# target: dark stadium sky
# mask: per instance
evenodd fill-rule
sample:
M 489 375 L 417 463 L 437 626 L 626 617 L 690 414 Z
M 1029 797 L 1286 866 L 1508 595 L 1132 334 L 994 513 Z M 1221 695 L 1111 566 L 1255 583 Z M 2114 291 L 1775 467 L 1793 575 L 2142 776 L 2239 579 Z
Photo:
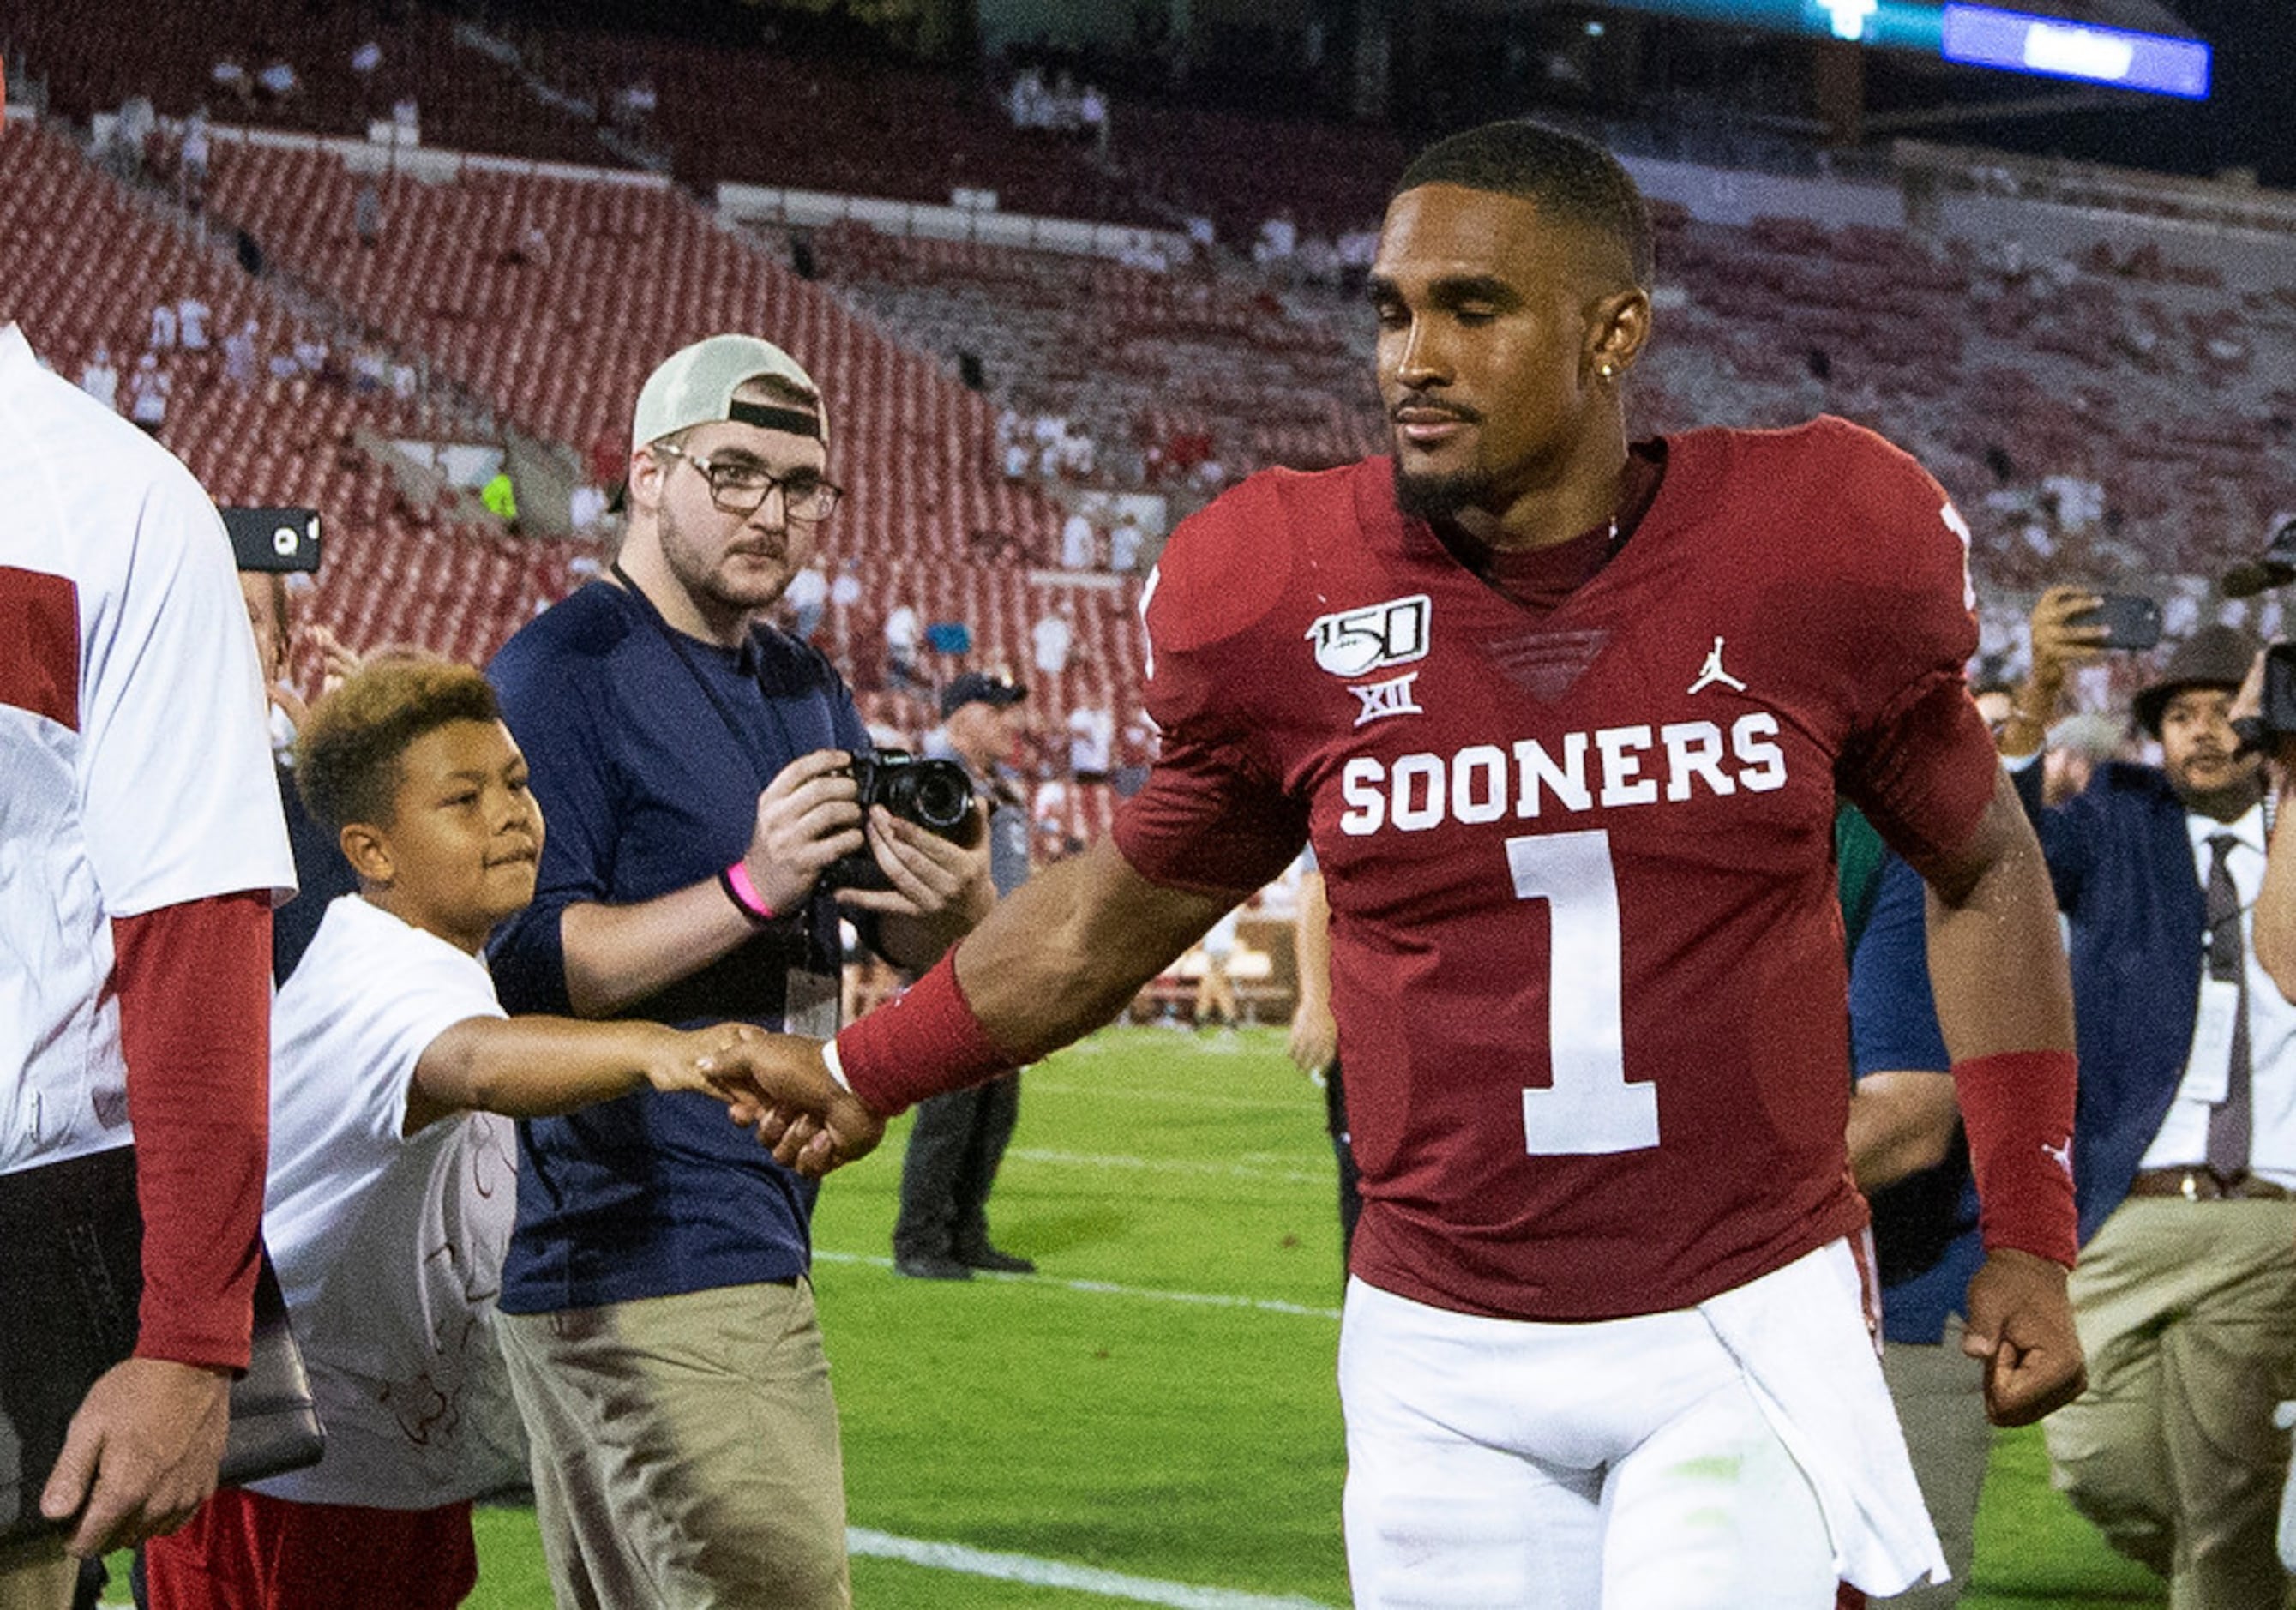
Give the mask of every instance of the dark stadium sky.
M 2285 91 L 2285 65 L 2291 45 L 2296 44 L 2296 6 L 2288 0 L 2172 0 L 2172 10 L 2213 46 L 2213 93 L 2208 103 L 2198 105 L 2148 98 L 2144 104 L 2067 120 L 2053 130 L 2031 132 L 2021 138 L 2005 127 L 1997 132 L 2007 143 L 2057 144 L 2067 155 L 2203 174 L 2237 166 L 2255 168 L 2262 184 L 2296 188 L 2296 119 Z

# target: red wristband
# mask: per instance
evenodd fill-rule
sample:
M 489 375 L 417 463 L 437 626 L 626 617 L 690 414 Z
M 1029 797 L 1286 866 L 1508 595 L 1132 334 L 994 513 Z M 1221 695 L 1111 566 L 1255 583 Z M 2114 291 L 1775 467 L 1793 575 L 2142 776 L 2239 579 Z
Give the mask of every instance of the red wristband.
M 748 872 L 745 859 L 738 859 L 718 875 L 720 883 L 734 905 L 754 923 L 761 925 L 775 921 L 775 914 L 757 890 Z
M 889 1117 L 926 1097 L 977 1084 L 1015 1069 L 1022 1061 L 997 1047 L 966 1000 L 955 975 L 953 950 L 897 998 L 870 1012 L 840 1032 L 835 1041 L 841 1071 L 853 1092 L 878 1115 Z
M 1981 1237 L 1986 1249 L 2013 1248 L 2071 1266 L 2078 1250 L 2078 1219 L 2070 1155 L 2077 1084 L 2075 1056 L 2067 1050 L 2006 1052 L 1958 1062 L 1952 1068 L 1980 1200 Z

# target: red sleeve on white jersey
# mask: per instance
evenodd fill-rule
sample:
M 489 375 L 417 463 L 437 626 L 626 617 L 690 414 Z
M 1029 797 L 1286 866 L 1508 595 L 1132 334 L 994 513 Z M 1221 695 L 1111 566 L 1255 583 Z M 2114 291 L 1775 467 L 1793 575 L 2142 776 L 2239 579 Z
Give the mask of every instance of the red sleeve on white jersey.
M 1254 476 L 1177 528 L 1144 595 L 1143 613 L 1149 649 L 1144 704 L 1162 736 L 1161 752 L 1146 786 L 1120 811 L 1114 828 L 1118 848 L 1140 875 L 1160 884 L 1210 892 L 1254 891 L 1281 874 L 1306 841 L 1307 801 L 1284 793 L 1261 724 L 1255 719 L 1253 694 L 1275 672 L 1252 660 L 1251 645 L 1263 640 L 1250 631 L 1280 599 L 1291 577 L 1296 546 L 1280 493 L 1280 474 Z

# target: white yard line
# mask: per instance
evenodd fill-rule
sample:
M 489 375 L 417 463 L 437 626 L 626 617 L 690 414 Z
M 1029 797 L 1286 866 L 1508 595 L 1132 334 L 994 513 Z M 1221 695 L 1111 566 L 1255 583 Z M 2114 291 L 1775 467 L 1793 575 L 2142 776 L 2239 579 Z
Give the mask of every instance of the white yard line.
M 1318 1170 L 1264 1166 L 1246 1161 L 1223 1162 L 1176 1159 L 1152 1159 L 1129 1155 L 1079 1154 L 1053 1149 L 1013 1147 L 1004 1154 L 1007 1158 L 1056 1165 L 1146 1172 L 1202 1175 L 1301 1185 L 1332 1185 L 1334 1171 L 1328 1165 Z
M 1082 1097 L 1100 1100 L 1123 1100 L 1201 1108 L 1226 1108 L 1250 1110 L 1322 1112 L 1322 1094 L 1302 1078 L 1298 1097 L 1255 1097 L 1145 1088 L 1107 1082 L 1069 1083 L 1032 1070 L 1024 1076 L 1022 1088 L 1028 1094 Z
M 1220 1294 L 1206 1294 L 1132 1286 L 1109 1282 L 1056 1278 L 1041 1275 L 1031 1276 L 979 1271 L 976 1277 L 1068 1290 L 1096 1295 L 1111 1295 L 1211 1307 L 1233 1308 L 1338 1321 L 1341 1310 L 1275 1300 Z M 812 1256 L 818 1262 L 891 1269 L 892 1261 L 889 1256 L 839 1252 L 816 1247 Z
M 860 1528 L 848 1528 L 849 1550 L 855 1556 L 898 1560 L 930 1568 L 1032 1585 L 1053 1587 L 1140 1603 L 1177 1607 L 1180 1610 L 1328 1610 L 1320 1602 L 1296 1596 L 1274 1596 L 1145 1578 L 1030 1556 L 985 1551 L 956 1544 L 906 1539 Z

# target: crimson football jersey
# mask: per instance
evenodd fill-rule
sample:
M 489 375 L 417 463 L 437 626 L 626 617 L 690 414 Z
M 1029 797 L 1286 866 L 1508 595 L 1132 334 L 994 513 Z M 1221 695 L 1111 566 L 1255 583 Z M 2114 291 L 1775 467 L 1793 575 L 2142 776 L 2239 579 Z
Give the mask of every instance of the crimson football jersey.
M 1993 794 L 1998 761 L 1961 674 L 1976 643 L 1962 519 L 1915 461 L 1866 430 L 1831 417 L 1791 431 L 1698 431 L 1671 438 L 1658 497 L 1615 558 L 1541 620 L 1478 579 L 1394 505 L 1391 461 L 1254 476 L 1177 529 L 1145 596 L 1149 710 L 1166 736 L 1157 773 L 1117 821 L 1118 847 L 1142 875 L 1168 885 L 1234 891 L 1267 882 L 1310 836 L 1328 882 L 1333 996 L 1365 1208 L 1354 1245 L 1354 1272 L 1389 1291 L 1455 1310 L 1525 1319 L 1587 1320 L 1686 1307 L 1860 1227 L 1865 1210 L 1846 1173 L 1846 969 L 1831 849 L 1838 789 L 1910 856 L 1964 845 Z

